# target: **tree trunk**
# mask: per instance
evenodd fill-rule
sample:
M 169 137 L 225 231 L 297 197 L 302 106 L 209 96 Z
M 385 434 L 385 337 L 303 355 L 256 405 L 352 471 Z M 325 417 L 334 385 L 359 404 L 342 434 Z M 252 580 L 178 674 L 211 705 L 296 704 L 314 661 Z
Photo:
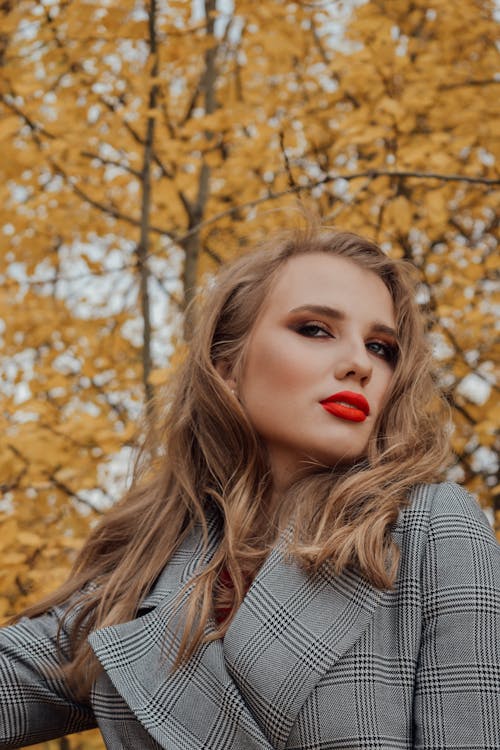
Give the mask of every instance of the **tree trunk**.
M 194 323 L 194 312 L 191 304 L 196 292 L 198 265 L 201 248 L 199 232 L 195 232 L 187 238 L 183 245 L 185 253 L 185 260 L 183 277 L 185 317 L 184 322 L 184 339 L 189 340 Z M 212 114 L 217 106 L 215 94 L 217 43 L 216 43 L 205 52 L 205 67 L 200 88 L 204 101 L 205 114 Z M 205 209 L 209 194 L 210 168 L 204 160 L 200 169 L 197 198 L 188 206 L 188 230 L 200 224 L 203 219 Z M 207 36 L 213 36 L 214 32 L 216 4 L 216 0 L 205 0 L 205 9 Z M 205 134 L 208 141 L 213 137 L 213 133 L 208 130 Z
M 148 258 L 150 246 L 149 230 L 150 226 L 151 198 L 151 169 L 155 129 L 155 116 L 149 116 L 147 120 L 141 176 L 141 209 L 140 238 L 136 251 L 139 276 L 139 288 L 143 329 L 142 358 L 142 377 L 147 413 L 152 418 L 153 404 L 153 390 L 150 380 L 152 366 L 151 345 L 151 315 L 149 289 L 149 277 Z M 156 0 L 150 0 L 149 11 L 149 38 L 150 56 L 154 59 L 151 74 L 154 81 L 158 72 L 158 66 L 156 36 Z M 155 81 L 151 86 L 149 93 L 149 111 L 153 113 L 157 102 L 158 88 Z

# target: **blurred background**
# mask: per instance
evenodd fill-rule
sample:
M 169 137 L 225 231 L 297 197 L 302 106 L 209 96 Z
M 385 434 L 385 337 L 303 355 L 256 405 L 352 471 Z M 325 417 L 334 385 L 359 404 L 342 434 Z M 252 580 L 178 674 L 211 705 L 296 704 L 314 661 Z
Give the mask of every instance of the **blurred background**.
M 466 485 L 480 500 L 492 524 L 500 528 L 499 460 L 495 433 L 500 417 L 495 369 L 499 362 L 498 321 L 500 105 L 499 5 L 489 0 L 345 0 L 294 2 L 267 0 L 1 0 L 0 15 L 0 619 L 21 609 L 60 584 L 90 528 L 126 488 L 138 416 L 179 359 L 192 322 L 183 312 L 196 291 L 227 260 L 241 254 L 274 229 L 296 221 L 297 201 L 322 213 L 326 223 L 365 234 L 391 255 L 411 260 L 420 275 L 419 301 L 426 314 L 441 380 L 454 415 L 452 479 Z M 39 746 L 56 750 L 103 748 L 95 732 Z

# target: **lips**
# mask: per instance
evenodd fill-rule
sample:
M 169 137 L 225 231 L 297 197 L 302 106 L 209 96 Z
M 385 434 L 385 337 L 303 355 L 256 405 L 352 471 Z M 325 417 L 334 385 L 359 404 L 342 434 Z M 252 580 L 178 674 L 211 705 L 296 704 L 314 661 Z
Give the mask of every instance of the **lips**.
M 333 415 L 346 420 L 357 422 L 361 422 L 365 420 L 370 412 L 369 403 L 363 395 L 355 392 L 347 391 L 343 391 L 332 395 L 320 402 L 324 409 Z

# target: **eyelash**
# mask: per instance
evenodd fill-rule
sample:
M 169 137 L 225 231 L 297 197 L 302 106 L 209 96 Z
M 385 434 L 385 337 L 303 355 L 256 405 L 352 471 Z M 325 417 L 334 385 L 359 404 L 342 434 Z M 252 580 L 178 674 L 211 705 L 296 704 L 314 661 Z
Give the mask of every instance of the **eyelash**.
M 297 328 L 297 332 L 302 335 L 310 338 L 314 338 L 318 337 L 311 332 L 312 330 L 321 331 L 329 337 L 333 336 L 332 335 L 328 328 L 321 324 L 312 322 L 302 324 Z
M 301 325 L 296 329 L 299 334 L 308 338 L 319 338 L 334 337 L 330 330 L 323 324 L 313 322 L 309 322 Z M 375 345 L 382 348 L 383 352 L 379 353 L 371 350 L 373 354 L 390 363 L 393 364 L 397 361 L 398 350 L 396 345 L 380 341 L 371 341 L 367 343 L 368 347 Z M 313 331 L 317 332 L 321 331 L 326 336 L 318 336 Z

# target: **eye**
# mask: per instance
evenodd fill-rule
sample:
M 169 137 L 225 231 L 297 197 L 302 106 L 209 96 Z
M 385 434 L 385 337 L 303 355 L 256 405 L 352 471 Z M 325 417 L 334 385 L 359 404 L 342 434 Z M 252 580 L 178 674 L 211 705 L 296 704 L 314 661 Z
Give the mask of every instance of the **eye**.
M 380 341 L 372 341 L 367 343 L 367 348 L 373 353 L 377 356 L 385 360 L 391 364 L 395 364 L 397 360 L 398 356 L 398 350 L 396 345 Z
M 324 324 L 313 322 L 310 322 L 299 325 L 295 330 L 301 335 L 310 338 L 321 338 L 332 337 L 332 335 L 328 328 Z

